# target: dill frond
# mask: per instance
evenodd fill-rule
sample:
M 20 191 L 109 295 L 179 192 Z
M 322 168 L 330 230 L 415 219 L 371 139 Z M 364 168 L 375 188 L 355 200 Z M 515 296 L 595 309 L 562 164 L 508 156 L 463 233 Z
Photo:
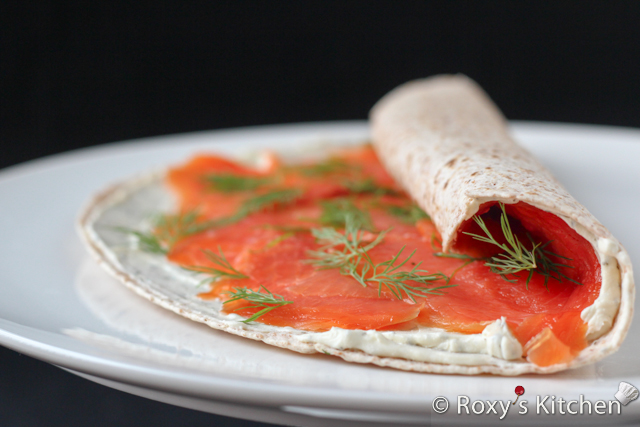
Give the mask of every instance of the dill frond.
M 475 257 L 468 255 L 463 254 L 451 253 L 435 252 L 437 253 L 432 254 L 437 257 L 448 258 L 459 259 L 471 261 L 476 261 L 485 260 L 488 258 L 481 258 Z
M 210 174 L 205 176 L 204 180 L 208 183 L 211 190 L 227 193 L 250 191 L 258 189 L 272 182 L 272 177 L 250 176 L 235 175 L 233 174 L 226 173 L 224 174 Z
M 175 245 L 180 240 L 209 229 L 232 224 L 241 220 L 249 215 L 265 209 L 273 208 L 278 205 L 292 203 L 302 194 L 302 190 L 296 189 L 285 189 L 281 190 L 275 190 L 247 199 L 240 207 L 236 213 L 228 217 L 207 221 L 199 221 L 197 212 L 193 211 L 177 214 L 165 214 L 157 216 L 153 221 L 149 231 L 145 232 L 121 227 L 116 230 L 128 233 L 136 238 L 139 249 L 146 252 L 166 255 Z
M 348 215 L 345 221 L 345 230 L 344 235 L 333 228 L 312 229 L 312 233 L 322 246 L 317 250 L 308 252 L 311 258 L 308 262 L 321 269 L 338 268 L 341 274 L 352 277 L 365 287 L 373 284 L 378 286 L 378 292 L 380 296 L 383 286 L 390 290 L 397 299 L 403 299 L 405 295 L 415 302 L 415 296 L 423 297 L 429 294 L 441 294 L 440 290 L 454 285 L 431 287 L 426 285 L 438 280 L 445 280 L 448 284 L 448 277 L 442 273 L 429 274 L 426 270 L 418 269 L 421 263 L 417 263 L 410 271 L 399 271 L 413 257 L 415 250 L 403 261 L 398 262 L 404 247 L 391 259 L 377 264 L 373 262 L 368 252 L 380 243 L 389 230 L 382 231 L 371 243 L 364 245 L 362 241 L 362 233 L 352 216 Z M 406 282 L 414 282 L 419 285 L 414 285 Z
M 356 206 L 351 200 L 345 199 L 335 199 L 321 202 L 322 211 L 318 221 L 324 225 L 336 227 L 344 226 L 347 216 L 351 216 L 352 220 L 356 222 L 359 226 L 368 230 L 373 231 L 374 227 L 369 213 Z
M 288 239 L 294 236 L 296 232 L 292 231 L 288 231 L 276 237 L 270 241 L 265 245 L 265 248 L 272 248 L 276 246 L 283 241 Z
M 125 228 L 118 228 L 119 231 L 128 233 L 136 238 L 139 249 L 146 252 L 160 254 L 167 254 L 175 245 L 179 241 L 184 238 L 203 231 L 214 226 L 215 222 L 203 221 L 199 221 L 197 211 L 189 211 L 189 212 L 177 214 L 165 214 L 156 216 L 152 221 L 151 229 L 146 232 Z
M 560 282 L 564 279 L 578 285 L 582 286 L 583 284 L 567 276 L 560 271 L 561 268 L 574 268 L 574 267 L 566 264 L 554 262 L 550 259 L 553 257 L 570 261 L 573 259 L 556 254 L 545 249 L 545 247 L 552 241 L 549 241 L 539 247 L 536 255 L 536 259 L 539 267 L 536 271 L 545 277 L 545 286 L 548 290 L 548 280 L 552 278 Z M 531 241 L 532 237 L 528 235 L 528 236 Z
M 386 211 L 398 218 L 402 221 L 408 224 L 414 224 L 418 221 L 424 219 L 431 220 L 430 216 L 419 207 L 414 204 L 407 206 L 394 206 L 396 205 L 387 206 Z
M 234 221 L 241 219 L 251 214 L 267 209 L 272 209 L 279 205 L 283 205 L 290 204 L 303 194 L 301 189 L 280 189 L 278 190 L 273 190 L 264 194 L 252 197 L 243 202 L 238 211 L 238 212 L 231 217 Z
M 359 222 L 349 213 L 345 218 L 345 233 L 341 233 L 332 227 L 316 228 L 311 229 L 311 233 L 322 246 L 318 250 L 309 252 L 313 259 L 308 260 L 309 263 L 313 264 L 322 269 L 337 268 L 341 268 L 347 264 L 353 259 L 361 259 L 363 253 L 373 248 L 379 244 L 389 230 L 382 231 L 373 241 L 362 247 L 362 233 Z M 340 245 L 344 248 L 339 249 Z
M 492 257 L 484 264 L 491 268 L 489 269 L 493 272 L 499 275 L 505 280 L 515 284 L 516 279 L 510 279 L 506 276 L 511 275 L 524 271 L 529 271 L 529 275 L 526 281 L 527 286 L 537 265 L 535 252 L 540 244 L 535 244 L 531 250 L 526 249 L 519 239 L 514 235 L 507 217 L 505 207 L 503 203 L 499 203 L 500 207 L 502 211 L 500 219 L 501 229 L 507 243 L 503 244 L 498 242 L 488 229 L 483 219 L 477 215 L 472 218 L 485 234 L 484 236 L 472 233 L 462 232 L 468 235 L 479 241 L 489 243 L 498 247 L 504 252 Z
M 222 304 L 227 304 L 235 301 L 242 300 L 252 303 L 252 305 L 241 307 L 234 310 L 235 311 L 251 308 L 263 308 L 257 312 L 247 319 L 246 319 L 241 322 L 248 323 L 257 319 L 263 315 L 277 308 L 293 303 L 293 301 L 286 301 L 283 296 L 271 293 L 263 284 L 260 288 L 265 292 L 256 291 L 246 288 L 234 288 L 234 291 L 226 291 L 231 297 Z
M 396 264 L 405 248 L 404 245 L 392 259 L 376 264 L 372 261 L 368 253 L 364 253 L 365 262 L 359 274 L 356 267 L 351 273 L 361 284 L 365 285 L 369 282 L 378 283 L 378 295 L 380 296 L 383 286 L 390 290 L 396 298 L 403 299 L 403 292 L 415 303 L 415 297 L 424 297 L 428 294 L 437 295 L 442 295 L 441 289 L 451 287 L 456 285 L 448 285 L 449 279 L 445 274 L 439 272 L 430 274 L 427 270 L 418 269 L 422 262 L 418 262 L 410 271 L 398 271 L 415 255 L 416 249 L 403 261 L 398 264 Z M 430 287 L 426 285 L 438 280 L 443 280 L 448 284 L 443 286 Z M 420 284 L 419 286 L 407 284 L 408 281 Z
M 572 260 L 544 249 L 551 241 L 544 244 L 534 242 L 529 234 L 528 237 L 532 246 L 530 250 L 526 248 L 513 232 L 510 225 L 504 204 L 500 202 L 501 213 L 500 222 L 502 232 L 507 244 L 502 244 L 498 242 L 488 229 L 484 221 L 480 216 L 476 215 L 473 218 L 485 234 L 485 236 L 466 232 L 462 232 L 479 241 L 489 243 L 502 249 L 504 252 L 490 258 L 485 264 L 493 272 L 500 275 L 505 280 L 514 284 L 517 280 L 506 277 L 524 271 L 529 271 L 526 281 L 527 289 L 534 272 L 545 276 L 545 286 L 548 291 L 548 281 L 551 277 L 561 282 L 563 278 L 576 284 L 583 285 L 560 272 L 560 268 L 574 268 L 568 265 L 551 261 L 550 257 Z
M 219 246 L 217 254 L 210 250 L 204 250 L 203 252 L 209 261 L 213 263 L 216 267 L 200 266 L 191 266 L 183 267 L 188 270 L 212 276 L 204 281 L 205 282 L 213 283 L 223 278 L 230 279 L 239 279 L 250 278 L 236 269 L 235 269 L 227 259 Z
M 387 195 L 397 195 L 398 193 L 395 189 L 380 186 L 371 178 L 366 178 L 368 179 L 357 181 L 347 181 L 343 183 L 344 187 L 351 193 L 358 194 L 370 194 L 378 196 Z
M 330 158 L 321 162 L 310 165 L 308 165 L 298 168 L 299 172 L 306 176 L 312 177 L 323 176 L 333 174 L 347 174 L 359 170 L 359 167 L 354 165 L 350 165 L 342 160 L 335 158 Z

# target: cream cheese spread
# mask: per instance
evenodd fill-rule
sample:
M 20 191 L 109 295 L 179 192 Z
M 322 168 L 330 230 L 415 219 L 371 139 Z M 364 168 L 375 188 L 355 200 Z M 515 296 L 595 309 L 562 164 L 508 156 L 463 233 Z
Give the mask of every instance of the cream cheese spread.
M 620 305 L 621 294 L 620 279 L 620 272 L 618 267 L 618 263 L 615 257 L 620 250 L 618 243 L 610 239 L 599 239 L 597 243 L 597 252 L 601 265 L 602 283 L 599 295 L 595 302 L 591 306 L 587 307 L 582 311 L 581 316 L 582 320 L 588 323 L 587 340 L 593 340 L 598 338 L 610 330 Z
M 437 363 L 452 363 L 465 365 L 488 364 L 494 364 L 498 362 L 494 359 L 511 360 L 521 359 L 523 351 L 522 346 L 510 331 L 504 317 L 488 325 L 481 334 L 464 334 L 448 332 L 433 328 L 420 328 L 414 331 L 347 330 L 335 327 L 326 332 L 301 334 L 296 337 L 301 341 L 317 343 L 341 350 L 347 349 L 360 350 L 375 356 L 397 357 L 417 361 Z

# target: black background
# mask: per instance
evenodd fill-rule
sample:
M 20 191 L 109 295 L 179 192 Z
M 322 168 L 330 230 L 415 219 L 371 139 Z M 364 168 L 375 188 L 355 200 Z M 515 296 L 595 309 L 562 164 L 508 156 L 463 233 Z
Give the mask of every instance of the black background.
M 0 167 L 76 148 L 139 137 L 198 130 L 288 122 L 353 119 L 365 119 L 372 104 L 387 91 L 407 80 L 439 73 L 462 72 L 479 81 L 510 119 L 595 123 L 640 127 L 640 2 L 581 2 L 379 1 L 258 2 L 241 0 L 229 2 L 146 1 L 113 2 L 1 2 L 0 16 Z M 28 357 L 0 347 L 0 426 L 259 425 L 156 403 L 99 386 Z

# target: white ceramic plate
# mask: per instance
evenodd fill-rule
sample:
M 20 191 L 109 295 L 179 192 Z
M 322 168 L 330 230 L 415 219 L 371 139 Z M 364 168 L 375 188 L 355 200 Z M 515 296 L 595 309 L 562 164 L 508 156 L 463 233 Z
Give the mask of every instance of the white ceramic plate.
M 228 415 L 278 423 L 321 425 L 331 419 L 333 425 L 379 422 L 427 425 L 431 424 L 496 423 L 499 415 L 458 415 L 456 406 L 459 394 L 474 400 L 513 400 L 516 385 L 525 386 L 528 414 L 518 415 L 519 406 L 511 407 L 505 421 L 520 424 L 608 424 L 640 422 L 640 400 L 623 407 L 621 415 L 580 416 L 536 415 L 536 395 L 572 400 L 582 394 L 586 400 L 612 400 L 621 380 L 640 386 L 640 331 L 634 326 L 619 352 L 596 365 L 549 376 L 529 376 L 510 378 L 487 376 L 472 377 L 418 374 L 349 363 L 324 355 L 301 355 L 220 332 L 165 311 L 131 293 L 97 267 L 85 252 L 73 228 L 78 211 L 94 192 L 115 181 L 185 159 L 195 152 L 206 150 L 222 153 L 250 152 L 275 146 L 290 147 L 327 141 L 354 141 L 368 138 L 365 122 L 348 122 L 275 126 L 168 136 L 85 149 L 23 164 L 0 171 L 0 344 L 57 365 L 101 383 L 169 403 Z M 636 266 L 640 265 L 640 229 L 637 218 L 640 211 L 640 130 L 577 125 L 514 123 L 515 136 L 545 164 L 579 201 L 600 219 L 627 248 Z M 448 397 L 451 406 L 445 414 L 432 413 L 432 400 L 438 396 Z

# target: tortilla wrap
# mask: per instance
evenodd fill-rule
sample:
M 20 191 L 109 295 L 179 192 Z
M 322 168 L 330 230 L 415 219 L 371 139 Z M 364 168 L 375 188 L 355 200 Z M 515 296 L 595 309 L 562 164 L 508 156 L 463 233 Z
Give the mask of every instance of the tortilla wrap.
M 603 286 L 596 302 L 582 312 L 582 317 L 589 325 L 587 339 L 594 340 L 568 367 L 573 367 L 598 360 L 616 350 L 621 344 L 631 323 L 635 293 L 631 263 L 627 252 L 603 225 L 564 189 L 560 183 L 528 152 L 514 141 L 510 135 L 505 118 L 481 88 L 468 77 L 445 75 L 409 82 L 390 92 L 374 106 L 370 116 L 373 142 L 381 160 L 392 175 L 430 216 L 441 234 L 444 252 L 452 248 L 463 224 L 474 216 L 484 202 L 498 201 L 507 204 L 523 202 L 559 217 L 590 242 L 602 266 Z M 605 268 L 614 263 L 617 271 L 612 280 L 606 280 Z
M 152 173 L 117 184 L 103 191 L 91 200 L 79 218 L 79 232 L 90 251 L 104 268 L 137 294 L 182 316 L 220 330 L 302 353 L 320 352 L 340 357 L 349 362 L 368 363 L 410 371 L 455 374 L 479 374 L 518 375 L 528 373 L 550 373 L 591 363 L 615 351 L 622 341 L 631 321 L 633 301 L 633 283 L 628 256 L 604 228 L 573 200 L 531 156 L 510 141 L 504 121 L 499 113 L 474 85 L 464 77 L 434 79 L 425 83 L 413 83 L 384 98 L 373 110 L 374 142 L 394 175 L 432 216 L 449 248 L 455 237 L 455 229 L 473 214 L 482 200 L 500 200 L 507 203 L 522 200 L 537 206 L 546 206 L 535 199 L 518 199 L 522 189 L 509 190 L 508 186 L 492 193 L 469 193 L 465 173 L 471 174 L 485 165 L 469 168 L 477 159 L 459 159 L 439 175 L 431 176 L 426 166 L 440 166 L 461 155 L 452 146 L 466 147 L 464 153 L 471 153 L 471 140 L 478 142 L 488 139 L 493 142 L 488 156 L 497 155 L 499 148 L 505 151 L 504 158 L 519 161 L 539 180 L 553 184 L 552 190 L 576 204 L 562 207 L 557 202 L 558 215 L 572 219 L 574 210 L 591 219 L 578 224 L 588 230 L 588 224 L 598 232 L 591 231 L 596 246 L 602 241 L 608 242 L 605 248 L 597 249 L 599 256 L 612 258 L 621 272 L 616 282 L 618 291 L 622 282 L 622 298 L 613 320 L 613 326 L 570 363 L 541 367 L 523 360 L 507 360 L 486 354 L 467 354 L 409 345 L 416 355 L 415 360 L 399 357 L 401 344 L 383 348 L 370 345 L 356 349 L 314 340 L 320 333 L 266 325 L 256 322 L 242 323 L 239 315 L 222 313 L 221 301 L 209 301 L 198 298 L 197 280 L 161 256 L 144 253 L 132 246 L 130 236 L 116 228 L 139 229 L 147 225 L 150 213 L 175 210 L 176 202 L 163 182 L 164 172 Z M 432 105 L 416 111 L 434 111 L 435 118 L 424 118 L 424 124 L 418 121 L 419 115 L 411 115 L 412 106 L 406 104 L 405 94 L 413 102 L 413 88 L 421 89 L 423 84 L 439 93 L 443 89 L 442 97 L 435 100 L 445 102 L 446 109 L 439 109 Z M 460 118 L 435 114 L 436 109 L 453 115 L 457 104 L 461 107 Z M 398 172 L 408 165 L 413 168 L 416 179 Z M 456 129 L 454 121 L 459 124 L 471 124 L 471 129 Z M 446 200 L 449 195 L 465 195 L 461 200 Z M 403 124 L 390 123 L 390 116 L 400 121 L 410 119 Z M 463 92 L 470 92 L 473 99 L 465 101 Z M 375 331 L 357 331 L 362 337 Z M 376 336 L 380 343 L 386 340 L 385 336 Z M 387 331 L 386 336 L 404 333 Z M 501 169 L 500 161 L 491 163 Z M 445 332 L 440 330 L 433 333 L 440 336 Z M 454 99 L 447 99 L 449 89 Z

